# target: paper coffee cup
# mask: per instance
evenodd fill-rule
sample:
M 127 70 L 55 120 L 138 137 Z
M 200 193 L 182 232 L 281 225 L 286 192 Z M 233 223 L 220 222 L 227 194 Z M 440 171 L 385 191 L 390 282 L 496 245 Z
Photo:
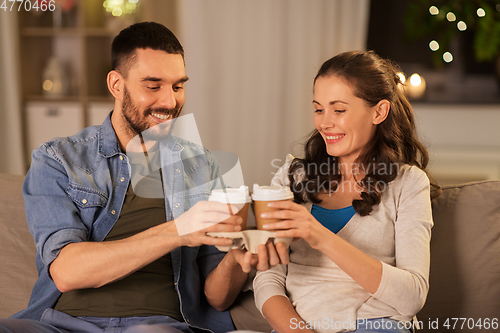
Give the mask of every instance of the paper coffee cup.
M 280 209 L 268 207 L 268 202 L 279 201 L 289 201 L 293 198 L 293 194 L 288 186 L 260 186 L 255 183 L 253 187 L 252 198 L 254 202 L 254 206 L 257 229 L 260 230 L 264 230 L 262 225 L 269 223 L 278 222 L 281 220 L 277 219 L 262 218 L 261 214 L 265 212 L 276 211 Z
M 240 216 L 243 220 L 241 226 L 241 230 L 245 230 L 247 221 L 248 211 L 251 200 L 249 192 L 248 186 L 240 186 L 239 188 L 235 188 L 217 189 L 212 190 L 208 200 L 213 201 L 229 204 L 236 206 L 239 210 L 235 215 Z

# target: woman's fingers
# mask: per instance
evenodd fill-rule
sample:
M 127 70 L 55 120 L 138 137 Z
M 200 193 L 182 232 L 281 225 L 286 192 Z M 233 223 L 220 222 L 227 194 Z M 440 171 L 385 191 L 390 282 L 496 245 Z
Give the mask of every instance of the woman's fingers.
M 300 205 L 291 201 L 272 201 L 274 202 L 269 202 L 268 207 L 270 207 L 280 209 L 286 209 L 296 211 L 298 211 L 300 210 L 304 207 Z
M 300 230 L 296 229 L 289 229 L 287 230 L 277 230 L 275 233 L 276 237 L 283 238 L 293 237 L 294 238 L 302 238 L 302 236 Z
M 267 223 L 263 225 L 263 228 L 270 231 L 277 230 L 289 229 L 295 227 L 295 223 L 292 222 L 294 221 L 288 220 L 282 220 L 284 221 L 277 222 Z

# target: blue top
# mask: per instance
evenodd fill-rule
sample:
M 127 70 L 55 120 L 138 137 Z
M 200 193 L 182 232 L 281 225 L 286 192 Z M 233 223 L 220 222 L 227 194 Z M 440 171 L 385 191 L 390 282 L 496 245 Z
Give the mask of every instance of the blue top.
M 111 112 L 101 126 L 88 127 L 72 137 L 52 139 L 33 151 L 32 162 L 23 186 L 23 194 L 28 225 L 37 246 L 36 262 L 39 276 L 32 293 L 28 308 L 14 315 L 13 318 L 40 319 L 45 309 L 52 308 L 61 294 L 50 277 L 48 269 L 50 264 L 58 255 L 60 250 L 68 243 L 90 241 L 103 241 L 118 219 L 131 177 L 129 159 L 121 150 L 110 120 Z M 213 155 L 200 146 L 176 137 L 171 136 L 160 143 L 161 166 L 168 219 L 177 218 L 200 200 L 207 200 L 219 173 L 219 167 Z M 209 305 L 203 292 L 203 284 L 210 271 L 216 267 L 225 254 L 219 251 L 213 246 L 198 247 L 180 247 L 171 252 L 176 290 L 181 302 L 181 312 L 185 321 L 194 327 L 207 328 L 215 332 L 227 332 L 235 329 L 228 311 L 220 312 Z
M 338 233 L 348 222 L 356 213 L 352 205 L 344 208 L 338 209 L 327 209 L 317 205 L 313 204 L 311 211 L 311 214 L 324 226 L 334 233 Z

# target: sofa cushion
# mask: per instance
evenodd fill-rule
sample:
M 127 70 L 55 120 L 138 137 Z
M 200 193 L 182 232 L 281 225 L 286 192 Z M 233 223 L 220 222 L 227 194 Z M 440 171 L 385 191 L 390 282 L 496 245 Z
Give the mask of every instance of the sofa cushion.
M 0 265 L 2 272 L 0 276 L 0 318 L 5 318 L 25 308 L 28 304 L 32 288 L 36 280 L 37 276 L 35 261 L 35 247 L 33 239 L 28 229 L 25 215 L 24 204 L 21 192 L 24 177 L 20 176 L 0 174 L 0 224 L 2 227 L 0 234 Z
M 471 328 L 473 332 L 479 329 L 478 325 L 498 317 L 500 313 L 500 181 L 484 181 L 461 185 L 444 187 L 442 195 L 433 202 L 433 215 L 435 224 L 432 230 L 431 253 L 430 288 L 426 304 L 417 317 L 423 324 L 424 331 L 446 330 L 446 321 L 449 317 L 450 331 L 454 323 L 456 333 Z M 456 322 L 453 318 L 465 318 L 467 322 L 461 331 L 463 319 Z

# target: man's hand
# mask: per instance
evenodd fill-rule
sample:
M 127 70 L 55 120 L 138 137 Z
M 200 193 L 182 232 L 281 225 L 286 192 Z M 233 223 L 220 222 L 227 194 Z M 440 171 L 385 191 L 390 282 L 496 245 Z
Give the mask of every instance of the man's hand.
M 181 238 L 182 245 L 187 246 L 199 246 L 203 244 L 210 245 L 228 245 L 232 244 L 232 239 L 211 237 L 206 235 L 207 232 L 232 232 L 241 230 L 242 218 L 236 215 L 230 215 L 228 204 L 211 201 L 200 201 L 179 217 L 174 220 L 178 234 Z M 238 213 L 238 208 L 231 204 L 231 210 L 233 214 Z
M 228 253 L 234 256 L 235 260 L 239 263 L 243 272 L 247 273 L 254 269 L 264 271 L 281 263 L 285 265 L 289 263 L 289 258 L 288 251 L 285 245 L 281 241 L 275 244 L 271 241 L 268 241 L 266 245 L 259 245 L 257 254 L 253 254 L 249 251 L 237 249 L 233 249 Z
M 221 262 L 209 275 L 205 283 L 205 294 L 209 303 L 215 308 L 222 311 L 228 308 L 234 301 L 244 285 L 247 281 L 249 272 L 256 267 L 259 270 L 266 270 L 280 263 L 284 264 L 288 264 L 288 251 L 282 242 L 278 242 L 275 246 L 271 240 L 265 245 L 260 245 L 257 254 L 252 254 L 251 252 L 238 249 L 233 249 L 229 251 Z

